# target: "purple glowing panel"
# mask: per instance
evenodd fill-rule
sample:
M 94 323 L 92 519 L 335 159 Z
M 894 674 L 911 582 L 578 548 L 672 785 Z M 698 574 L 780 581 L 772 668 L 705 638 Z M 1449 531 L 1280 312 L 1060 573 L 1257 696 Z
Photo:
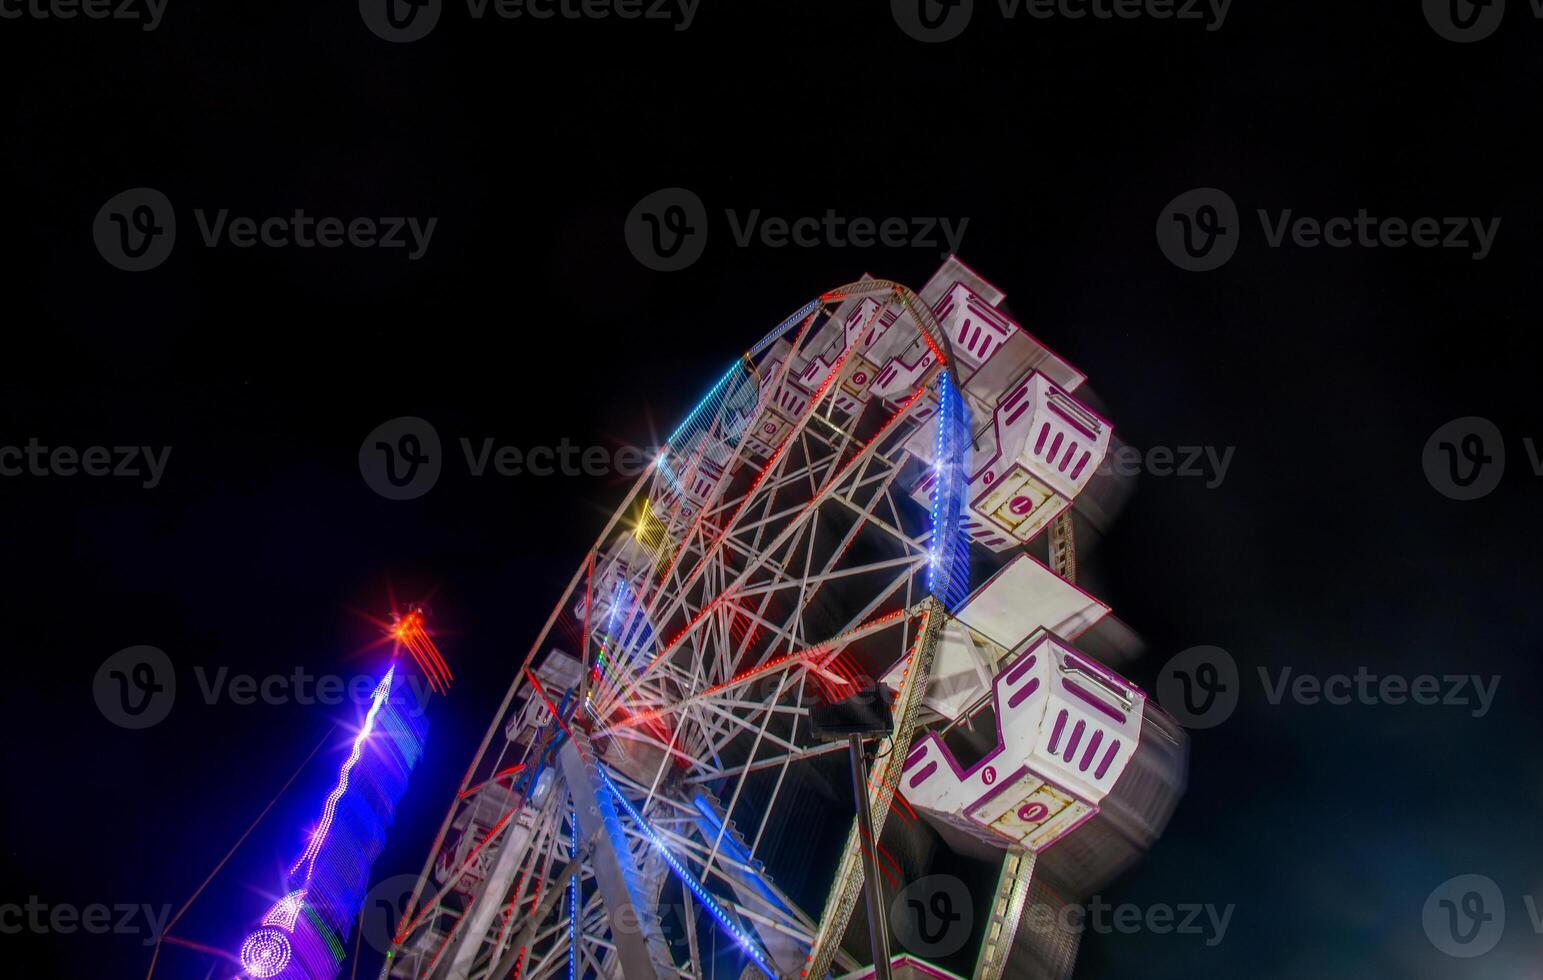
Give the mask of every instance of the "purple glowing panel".
M 243 970 L 252 977 L 261 980 L 277 976 L 288 966 L 293 957 L 293 952 L 288 936 L 284 931 L 274 928 L 262 928 L 251 934 L 243 943 L 239 957 Z
M 374 690 L 366 712 L 330 791 L 321 804 L 319 818 L 289 874 L 287 893 L 272 906 L 242 946 L 240 959 L 247 976 L 260 980 L 335 980 L 344 962 L 344 945 L 367 892 L 371 867 L 378 856 L 413 767 L 421 757 L 425 731 L 423 708 L 392 666 Z

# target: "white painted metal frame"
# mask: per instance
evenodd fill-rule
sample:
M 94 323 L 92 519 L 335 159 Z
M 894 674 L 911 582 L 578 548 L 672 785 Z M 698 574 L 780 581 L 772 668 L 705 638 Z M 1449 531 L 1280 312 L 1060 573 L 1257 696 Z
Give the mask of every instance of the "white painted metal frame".
M 808 682 L 849 641 L 884 642 L 890 663 L 928 649 L 943 615 L 920 591 L 929 553 L 927 522 L 898 480 L 908 458 L 901 448 L 935 400 L 928 388 L 939 364 L 903 402 L 869 407 L 862 422 L 886 419 L 876 435 L 859 445 L 853 419 L 835 409 L 835 398 L 849 374 L 851 342 L 765 464 L 741 441 L 724 467 L 725 474 L 675 547 L 663 576 L 649 576 L 639 603 L 654 630 L 644 669 L 591 690 L 593 736 L 657 749 L 660 763 L 649 785 L 607 768 L 662 841 L 748 933 L 790 935 L 827 965 L 833 957 L 855 967 L 830 941 L 844 926 L 838 893 L 821 909 L 806 910 L 775 889 L 776 867 L 766 869 L 782 906 L 741 902 L 732 887 L 746 867 L 724 851 L 727 822 L 737 814 L 750 773 L 776 769 L 775 783 L 742 846 L 756 862 L 769 825 L 799 818 L 777 806 L 790 767 L 844 746 L 811 743 L 807 724 Z M 517 955 L 521 977 L 557 977 L 568 968 L 568 900 L 550 901 L 552 890 L 565 890 L 574 847 L 565 828 L 570 795 L 561 785 L 548 795 L 528 829 L 512 882 L 490 883 L 489 868 L 511 836 L 513 816 L 492 814 L 491 776 L 516 762 L 508 741 L 491 748 L 528 686 L 523 669 L 506 695 L 462 782 L 462 794 L 448 812 L 414 893 L 394 955 L 392 976 L 475 978 L 507 975 Z M 623 517 L 667 491 L 665 471 L 656 464 L 638 479 L 567 587 L 525 660 L 541 652 L 564 610 L 595 601 L 587 589 L 610 570 L 613 543 L 634 532 Z M 581 843 L 579 880 L 585 896 L 578 923 L 578 967 L 594 976 L 621 977 L 611 936 L 615 913 L 602 905 Z M 656 900 L 668 871 L 649 855 L 653 845 L 623 816 L 629 852 L 617 856 L 647 878 Z M 788 381 L 794 355 L 803 355 L 824 305 L 805 319 L 746 430 L 764 415 Z M 898 303 L 911 313 L 926 309 L 906 289 L 867 280 L 826 296 L 874 295 L 882 300 L 873 318 Z M 824 590 L 834 590 L 853 613 L 838 630 L 817 636 L 806 615 Z M 703 835 L 688 790 L 720 784 L 725 830 Z M 701 942 L 687 914 L 684 962 L 655 964 L 663 975 L 701 976 Z M 480 898 L 504 909 L 483 934 L 469 935 L 464 911 Z M 899 766 L 875 772 L 875 818 L 881 827 Z M 898 712 L 894 746 L 902 753 L 919 716 L 915 707 Z M 495 831 L 480 842 L 450 832 L 466 814 Z M 581 659 L 587 676 L 600 651 L 597 631 L 587 623 Z M 842 529 L 828 554 L 820 544 L 822 527 Z M 908 688 L 925 685 L 926 662 L 914 663 Z M 443 864 L 453 868 L 445 885 L 435 888 L 432 870 Z M 851 556 L 860 540 L 876 558 L 861 564 Z

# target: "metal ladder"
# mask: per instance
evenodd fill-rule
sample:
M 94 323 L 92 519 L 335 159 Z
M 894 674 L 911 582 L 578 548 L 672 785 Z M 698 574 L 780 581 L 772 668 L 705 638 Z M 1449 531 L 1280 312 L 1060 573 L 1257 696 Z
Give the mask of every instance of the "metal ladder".
M 1004 858 L 993 898 L 982 944 L 972 980 L 1000 980 L 1006 965 L 1026 902 L 1035 862 L 1035 854 L 1025 850 L 1011 850 Z

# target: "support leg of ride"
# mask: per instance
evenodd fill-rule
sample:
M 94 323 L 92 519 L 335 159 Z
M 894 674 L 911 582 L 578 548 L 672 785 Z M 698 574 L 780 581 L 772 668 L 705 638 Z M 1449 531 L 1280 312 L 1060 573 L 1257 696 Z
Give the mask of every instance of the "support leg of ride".
M 891 980 L 891 975 L 887 926 L 875 851 L 878 845 L 870 809 L 867 788 L 867 769 L 864 757 L 861 736 L 854 734 L 847 738 L 858 824 L 863 844 L 862 850 L 868 923 L 874 960 L 875 980 Z

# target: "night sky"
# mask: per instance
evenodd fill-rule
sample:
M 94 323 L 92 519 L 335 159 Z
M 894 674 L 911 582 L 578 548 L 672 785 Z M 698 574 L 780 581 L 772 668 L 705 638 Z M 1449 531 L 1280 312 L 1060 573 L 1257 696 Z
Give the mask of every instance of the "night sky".
M 457 683 L 431 710 L 429 744 L 375 877 L 416 873 L 474 748 L 551 605 L 625 491 L 621 478 L 469 475 L 458 440 L 518 447 L 656 445 L 739 352 L 812 297 L 867 272 L 920 287 L 945 247 L 739 246 L 728 215 L 968 219 L 958 255 L 1004 291 L 1015 318 L 1084 371 L 1120 438 L 1132 446 L 1234 450 L 1224 480 L 1148 473 L 1088 564 L 1102 596 L 1150 648 L 1129 674 L 1151 692 L 1167 659 L 1197 645 L 1224 648 L 1238 667 L 1239 702 L 1230 719 L 1192 734 L 1191 783 L 1166 833 L 1143 863 L 1101 892 L 1109 904 L 1233 906 L 1222 941 L 1149 931 L 1086 935 L 1077 977 L 1536 977 L 1543 946 L 1527 900 L 1543 896 L 1538 709 L 1542 487 L 1526 439 L 1543 440 L 1537 399 L 1540 243 L 1536 140 L 1543 24 L 1515 0 L 1493 36 L 1462 45 L 1439 36 L 1417 3 L 1233 5 L 1217 31 L 1193 20 L 1011 19 L 983 0 L 960 38 L 929 44 L 908 37 L 884 2 L 704 3 L 690 22 L 477 18 L 451 3 L 427 38 L 391 44 L 369 31 L 355 4 L 170 4 L 153 32 L 131 22 L 24 17 L 0 23 L 5 209 L 0 447 L 169 446 L 162 478 L 0 475 L 6 795 L 0 819 L 0 974 L 31 978 L 142 977 L 150 959 L 145 935 L 13 931 L 4 906 L 180 906 L 318 743 L 321 750 L 176 930 L 184 938 L 229 950 L 268 903 L 344 753 L 349 706 L 204 703 L 197 673 L 358 676 L 380 670 L 379 627 L 392 601 L 428 599 Z M 310 216 L 438 219 L 426 249 L 205 246 L 195 213 L 287 217 L 300 207 Z M 1270 246 L 1267 217 L 1500 218 L 1491 249 Z M 1262 677 L 1350 674 L 1499 677 L 1492 706 L 1271 703 Z M 400 415 L 428 419 L 445 443 L 445 472 L 425 497 L 393 502 L 370 490 L 357 461 L 366 433 Z M 137 732 L 98 711 L 92 680 L 109 655 L 137 644 L 160 648 L 176 666 L 178 700 L 165 722 Z M 120 272 L 97 251 L 92 223 L 109 198 L 139 186 L 159 189 L 176 209 L 177 245 L 156 269 Z M 680 272 L 649 269 L 628 249 L 623 224 L 641 198 L 667 186 L 694 191 L 710 216 L 702 258 Z M 1154 234 L 1168 202 L 1192 188 L 1220 188 L 1237 206 L 1237 254 L 1212 272 L 1178 269 Z M 1422 923 L 1427 897 L 1457 875 L 1485 875 L 1504 899 L 1504 938 L 1481 957 L 1449 957 Z M 1497 487 L 1475 500 L 1451 500 L 1421 464 L 1433 432 L 1467 416 L 1492 421 L 1506 456 Z M 168 947 L 155 976 L 199 980 L 213 960 Z

